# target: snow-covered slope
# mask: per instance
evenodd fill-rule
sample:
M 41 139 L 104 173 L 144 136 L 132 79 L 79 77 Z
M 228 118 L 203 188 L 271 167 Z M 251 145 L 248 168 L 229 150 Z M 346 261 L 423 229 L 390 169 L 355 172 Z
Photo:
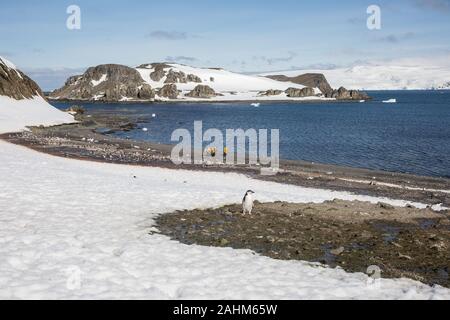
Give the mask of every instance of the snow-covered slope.
M 332 87 L 344 86 L 348 89 L 359 90 L 402 90 L 406 89 L 410 90 L 429 89 L 450 89 L 450 67 L 443 66 L 412 64 L 395 65 L 389 64 L 372 64 L 370 65 L 359 65 L 348 68 L 343 68 L 328 70 L 295 70 L 269 73 L 263 75 L 282 74 L 288 76 L 295 76 L 306 73 L 323 73 Z
M 0 56 L 0 133 L 14 132 L 23 130 L 28 126 L 35 126 L 42 125 L 47 126 L 73 122 L 74 120 L 72 116 L 58 110 L 52 106 L 45 100 L 39 87 L 29 78 L 20 71 L 10 62 Z
M 59 125 L 65 123 L 70 123 L 74 121 L 73 116 L 58 110 L 49 104 L 45 99 L 40 96 L 37 96 L 31 99 L 16 100 L 5 96 L 0 96 L 0 133 L 7 133 L 25 130 L 27 126 L 48 126 Z
M 258 201 L 320 202 L 336 198 L 386 202 L 403 206 L 406 202 L 353 195 L 349 193 L 310 189 L 251 179 L 243 175 L 186 171 L 116 165 L 58 158 L 0 141 L 0 254 L 0 299 L 346 299 L 450 299 L 450 290 L 440 287 L 430 287 L 408 279 L 382 279 L 379 285 L 369 285 L 367 276 L 361 273 L 354 274 L 301 261 L 280 261 L 257 255 L 248 250 L 238 250 L 184 245 L 154 232 L 154 219 L 158 214 L 184 209 L 205 208 L 240 202 L 244 192 L 250 188 L 257 192 Z
M 269 96 L 262 96 L 258 93 L 270 90 L 277 90 L 284 91 L 290 88 L 296 88 L 301 89 L 305 87 L 301 85 L 290 82 L 284 82 L 272 80 L 261 76 L 252 76 L 232 72 L 221 69 L 207 68 L 197 68 L 179 64 L 169 63 L 163 70 L 167 74 L 158 81 L 151 80 L 150 75 L 156 70 L 151 64 L 137 68 L 143 79 L 155 89 L 161 89 L 166 83 L 168 71 L 181 72 L 187 75 L 194 75 L 200 79 L 201 83 L 192 82 L 182 83 L 176 83 L 178 90 L 181 90 L 181 96 L 187 100 L 196 100 L 196 99 L 184 96 L 194 89 L 199 84 L 208 86 L 218 93 L 224 95 L 215 97 L 214 100 L 260 100 L 283 99 L 289 99 L 284 92 L 279 95 Z M 320 95 L 320 91 L 315 87 L 315 93 Z M 315 98 L 319 97 L 308 97 L 308 99 Z M 300 100 L 306 98 L 296 98 Z

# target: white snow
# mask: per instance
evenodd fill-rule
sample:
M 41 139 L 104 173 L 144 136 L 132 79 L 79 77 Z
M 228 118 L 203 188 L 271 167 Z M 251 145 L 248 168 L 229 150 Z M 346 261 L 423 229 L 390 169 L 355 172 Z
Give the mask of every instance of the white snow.
M 62 112 L 52 106 L 40 96 L 36 96 L 32 99 L 16 100 L 12 98 L 4 96 L 0 96 L 0 133 L 7 133 L 25 130 L 27 126 L 37 126 L 41 125 L 48 126 L 57 125 L 74 122 L 74 118 L 70 114 Z
M 99 80 L 91 80 L 91 83 L 93 87 L 95 87 L 99 85 L 107 80 L 107 74 L 105 74 L 101 76 Z
M 197 99 L 183 96 L 192 90 L 198 85 L 207 85 L 224 96 L 219 96 L 206 100 L 211 101 L 231 101 L 274 100 L 295 100 L 299 101 L 310 100 L 325 100 L 325 98 L 319 97 L 293 98 L 287 97 L 285 93 L 277 96 L 261 96 L 257 94 L 262 91 L 266 91 L 271 89 L 284 91 L 290 87 L 302 89 L 305 86 L 289 82 L 283 82 L 277 81 L 261 76 L 254 76 L 241 74 L 228 71 L 222 69 L 200 68 L 192 67 L 173 63 L 171 64 L 166 64 L 170 67 L 163 69 L 166 73 L 171 69 L 175 72 L 182 72 L 187 75 L 192 74 L 198 76 L 202 81 L 202 83 L 189 82 L 187 83 L 176 83 L 178 90 L 182 91 L 182 95 L 179 98 L 189 101 L 203 101 L 206 99 Z M 138 68 L 136 69 L 144 80 L 154 89 L 159 89 L 163 87 L 167 78 L 166 76 L 157 82 L 152 80 L 149 75 L 155 70 L 149 65 L 147 68 Z M 320 94 L 320 90 L 314 87 L 316 94 Z M 157 98 L 161 100 L 169 101 L 171 100 L 159 97 Z
M 401 90 L 406 89 L 410 90 L 431 89 L 450 89 L 450 65 L 435 65 L 426 61 L 396 61 L 391 63 L 377 63 L 365 65 L 358 65 L 347 68 L 340 68 L 329 70 L 296 70 L 266 73 L 264 75 L 282 74 L 288 76 L 297 76 L 306 73 L 323 73 L 332 87 L 337 88 L 343 86 L 348 89 L 361 90 Z
M 256 191 L 256 198 L 261 201 L 320 202 L 334 198 L 368 200 L 374 202 L 382 201 L 397 205 L 406 205 L 401 201 L 353 195 L 349 193 L 310 189 L 255 180 L 236 174 L 198 172 L 115 165 L 58 158 L 0 141 L 0 299 L 247 299 L 342 299 L 346 298 L 365 299 L 450 299 L 450 290 L 440 287 L 430 287 L 408 279 L 382 279 L 379 285 L 367 285 L 367 275 L 347 273 L 340 269 L 332 269 L 310 263 L 294 261 L 281 261 L 259 256 L 250 251 L 184 245 L 156 233 L 153 219 L 159 214 L 184 209 L 205 208 L 240 202 L 247 188 Z

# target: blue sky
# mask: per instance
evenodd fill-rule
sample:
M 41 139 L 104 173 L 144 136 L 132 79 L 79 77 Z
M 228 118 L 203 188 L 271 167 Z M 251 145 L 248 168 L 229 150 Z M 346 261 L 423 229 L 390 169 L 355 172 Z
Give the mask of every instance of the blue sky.
M 74 0 L 70 1 L 44 0 L 23 0 L 19 1 L 2 1 L 0 16 L 0 55 L 5 56 L 36 79 L 45 90 L 60 86 L 69 73 L 77 73 L 89 66 L 105 63 L 118 63 L 132 66 L 149 62 L 172 60 L 198 66 L 219 66 L 242 72 L 285 70 L 294 68 L 346 66 L 358 61 L 420 57 L 432 58 L 450 53 L 450 0 L 415 0 L 377 1 L 371 0 L 323 1 L 280 0 L 276 1 L 252 0 L 194 0 L 151 1 L 137 0 Z M 371 31 L 366 28 L 367 7 L 372 4 L 378 4 L 382 10 L 382 30 Z M 81 9 L 82 30 L 70 30 L 66 28 L 67 6 L 77 4 Z

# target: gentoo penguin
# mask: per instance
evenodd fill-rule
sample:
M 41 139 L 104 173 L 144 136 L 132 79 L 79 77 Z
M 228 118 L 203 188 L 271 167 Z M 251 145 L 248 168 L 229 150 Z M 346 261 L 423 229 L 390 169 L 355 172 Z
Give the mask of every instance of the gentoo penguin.
M 255 195 L 255 192 L 251 190 L 248 190 L 245 195 L 243 199 L 242 206 L 243 204 L 243 214 L 249 213 L 250 216 L 252 213 L 254 201 L 253 196 L 254 193 Z

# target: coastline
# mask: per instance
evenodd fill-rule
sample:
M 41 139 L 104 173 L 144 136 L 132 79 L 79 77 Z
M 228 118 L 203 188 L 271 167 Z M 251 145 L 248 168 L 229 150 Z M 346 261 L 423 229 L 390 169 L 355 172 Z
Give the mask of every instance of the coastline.
M 308 162 L 297 160 L 280 160 L 280 170 L 277 175 L 265 176 L 260 174 L 261 168 L 257 166 L 208 164 L 198 165 L 174 165 L 170 159 L 170 153 L 173 146 L 169 145 L 115 138 L 102 133 L 97 133 L 99 129 L 106 128 L 125 131 L 135 126 L 128 117 L 98 113 L 94 113 L 86 116 L 77 116 L 78 123 L 45 128 L 35 127 L 29 132 L 6 134 L 0 135 L 0 139 L 16 144 L 22 145 L 38 151 L 62 157 L 92 161 L 187 170 L 198 171 L 234 172 L 246 175 L 257 179 L 314 188 L 353 192 L 365 195 L 404 199 L 410 201 L 425 203 L 429 205 L 450 207 L 450 179 L 374 170 Z
M 338 100 L 333 98 L 309 99 L 301 99 L 297 100 L 293 99 L 264 99 L 242 100 L 216 100 L 212 99 L 190 100 L 153 100 L 155 101 L 149 100 L 118 101 L 116 100 L 111 101 L 91 100 L 81 100 L 59 99 L 52 99 L 47 97 L 49 103 L 68 103 L 81 104 L 85 103 L 94 104 L 185 104 L 194 104 L 198 103 L 203 104 L 208 104 L 212 103 L 225 104 L 233 103 L 240 104 L 247 104 L 256 102 L 263 103 L 331 103 L 361 103 L 357 100 Z

